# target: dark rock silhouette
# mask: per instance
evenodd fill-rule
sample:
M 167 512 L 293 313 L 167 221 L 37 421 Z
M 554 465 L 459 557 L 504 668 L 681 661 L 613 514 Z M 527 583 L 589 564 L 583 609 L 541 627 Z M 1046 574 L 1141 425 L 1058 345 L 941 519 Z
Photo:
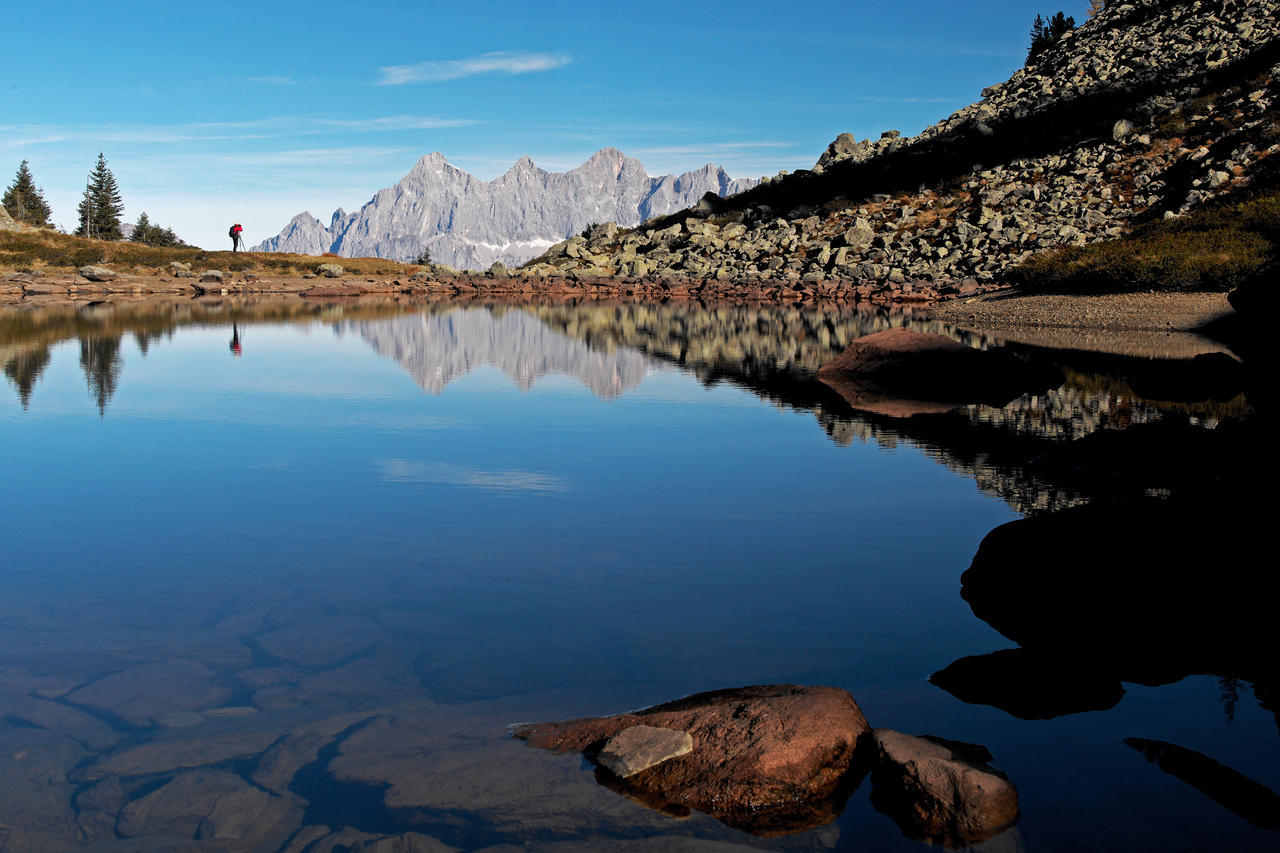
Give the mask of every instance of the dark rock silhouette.
M 968 703 L 991 705 L 1023 720 L 1048 719 L 1069 714 L 1111 709 L 1123 698 L 1125 690 L 1116 676 L 1090 662 L 1086 664 L 1074 657 L 1025 649 L 1007 649 L 984 655 L 961 658 L 930 677 L 930 682 Z
M 1131 737 L 1125 739 L 1125 744 L 1140 752 L 1143 756 L 1169 774 L 1187 783 L 1219 804 L 1260 828 L 1280 832 L 1280 794 L 1197 751 L 1162 741 Z
M 987 535 L 962 579 L 962 595 L 977 616 L 1024 648 L 976 658 L 963 658 L 935 675 L 932 682 L 966 701 L 996 705 L 1016 716 L 1034 718 L 1106 708 L 1118 701 L 1121 681 L 1155 686 L 1179 680 L 1191 674 L 1209 674 L 1252 682 L 1263 707 L 1275 713 L 1278 640 L 1273 627 L 1273 581 L 1252 556 L 1266 552 L 1267 504 L 1237 482 L 1237 489 L 1196 498 L 1138 499 L 1099 502 L 1004 524 Z
M 970 568 L 962 575 L 962 595 L 977 616 L 1024 647 L 1068 652 L 1108 661 L 1126 680 L 1158 685 L 1194 672 L 1253 674 L 1271 671 L 1276 647 L 1268 580 L 1245 554 L 1265 553 L 1260 537 L 1267 528 L 1264 510 L 1252 502 L 1223 495 L 1204 500 L 1148 499 L 1096 503 L 1001 525 L 984 538 Z M 1224 541 L 1222 531 L 1234 532 Z

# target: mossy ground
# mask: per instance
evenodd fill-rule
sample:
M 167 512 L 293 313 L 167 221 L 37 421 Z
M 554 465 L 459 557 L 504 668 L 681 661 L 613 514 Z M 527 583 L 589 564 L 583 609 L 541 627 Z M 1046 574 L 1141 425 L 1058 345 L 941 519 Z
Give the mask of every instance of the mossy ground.
M 1280 262 L 1280 188 L 1272 188 L 1251 198 L 1214 205 L 1180 218 L 1147 222 L 1120 239 L 1091 245 L 1066 247 L 1038 254 L 1012 271 L 1008 280 L 1024 289 L 1038 292 L 1081 293 L 1145 291 L 1228 291 Z

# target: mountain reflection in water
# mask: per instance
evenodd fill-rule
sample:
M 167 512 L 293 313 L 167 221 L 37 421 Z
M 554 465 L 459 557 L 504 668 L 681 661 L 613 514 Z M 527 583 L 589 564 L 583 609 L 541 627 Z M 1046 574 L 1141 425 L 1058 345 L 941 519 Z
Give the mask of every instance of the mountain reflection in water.
M 1192 359 L 1137 359 L 1010 343 L 1007 350 L 1062 379 L 999 404 L 968 403 L 908 418 L 861 408 L 815 374 L 858 337 L 902 325 L 984 348 L 994 341 L 905 312 L 817 306 L 569 301 L 332 302 L 228 298 L 0 308 L 0 365 L 15 392 L 0 417 L 19 442 L 4 458 L 17 484 L 1 507 L 10 567 L 0 578 L 0 848 L 193 849 L 412 849 L 418 831 L 462 850 L 526 843 L 561 850 L 679 848 L 685 843 L 792 850 L 917 849 L 857 791 L 835 822 L 766 843 L 694 814 L 679 824 L 597 787 L 585 771 L 504 739 L 506 723 L 621 711 L 700 690 L 776 679 L 850 688 L 874 724 L 985 743 L 1021 791 L 1024 821 L 988 849 L 1160 849 L 1174 842 L 1262 850 L 1274 839 L 1255 802 L 1271 803 L 1275 695 L 1265 605 L 1246 568 L 1191 575 L 1173 545 L 1128 586 L 1098 554 L 1110 546 L 1072 518 L 1173 500 L 1180 530 L 1206 518 L 1232 542 L 1230 510 L 1201 514 L 1188 497 L 1237 488 L 1251 454 L 1268 452 L 1242 365 L 1220 351 Z M 959 585 L 980 538 L 1013 511 L 1055 530 L 1004 550 L 1009 582 Z M 234 366 L 233 379 L 199 388 L 199 416 L 165 418 L 174 387 L 157 381 L 157 363 L 182 356 L 192 384 Z M 255 423 L 266 407 L 314 405 L 290 390 L 297 376 L 327 406 Z M 363 358 L 358 379 L 393 383 L 323 394 L 348 362 Z M 1128 557 L 1142 563 L 1146 540 L 1162 536 L 1163 510 L 1145 515 Z M 468 380 L 481 366 L 500 370 L 523 394 Z M 1169 639 L 1160 655 L 1125 632 L 1131 626 Z M 429 411 L 439 422 L 418 430 L 379 427 L 406 422 Z M 245 392 L 234 381 L 263 374 L 274 380 Z M 1204 564 L 1218 559 L 1211 542 L 1190 552 Z
M 64 305 L 0 314 L 0 360 L 25 409 L 50 359 L 50 349 L 62 340 L 77 338 L 89 395 L 104 417 L 122 378 L 121 339 L 132 334 L 144 357 L 151 343 L 185 327 L 229 324 L 318 323 L 365 340 L 376 352 L 401 364 L 419 386 L 435 395 L 480 366 L 497 367 L 524 391 L 545 375 L 573 376 L 598 396 L 609 400 L 637 387 L 651 368 L 674 367 L 694 373 L 706 386 L 728 381 L 780 407 L 811 412 L 835 443 L 873 442 L 888 450 L 908 443 L 1026 514 L 1067 507 L 1088 499 L 1089 487 L 1067 471 L 1034 470 L 1030 463 L 1064 441 L 1073 442 L 1098 432 L 1167 421 L 1192 430 L 1213 430 L 1222 420 L 1247 416 L 1250 410 L 1240 393 L 1240 367 L 1221 353 L 1190 359 L 1130 359 L 1015 346 L 1024 357 L 1065 369 L 1062 386 L 1022 396 L 1003 406 L 972 404 L 934 415 L 900 418 L 854 409 L 814 374 L 858 337 L 896 327 L 947 335 L 977 348 L 990 344 L 986 339 L 925 318 L 925 314 L 868 307 L 733 304 L 569 302 L 403 304 L 377 301 L 347 305 L 273 299 L 205 299 Z M 1135 379 L 1158 392 L 1151 399 L 1134 390 Z M 1161 393 L 1190 384 L 1192 397 Z

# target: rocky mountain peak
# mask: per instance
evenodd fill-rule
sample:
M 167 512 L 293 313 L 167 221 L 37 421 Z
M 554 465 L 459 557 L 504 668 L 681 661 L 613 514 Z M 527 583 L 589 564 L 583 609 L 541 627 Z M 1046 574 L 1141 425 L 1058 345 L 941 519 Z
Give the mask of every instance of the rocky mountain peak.
M 348 257 L 369 256 L 411 260 L 427 249 L 436 262 L 465 269 L 486 269 L 496 261 L 515 267 L 592 223 L 613 222 L 626 226 L 697 203 L 707 191 L 726 196 L 757 185 L 757 179 L 733 180 L 714 165 L 678 176 L 649 177 L 641 162 L 612 147 L 597 151 L 583 165 L 564 173 L 546 172 L 524 155 L 505 174 L 492 181 L 482 181 L 449 163 L 438 151 L 423 157 L 394 188 L 381 190 L 357 212 L 335 211 L 328 229 L 308 214 L 306 221 L 297 217 L 277 236 L 258 245 L 254 250 L 321 254 L 329 251 Z

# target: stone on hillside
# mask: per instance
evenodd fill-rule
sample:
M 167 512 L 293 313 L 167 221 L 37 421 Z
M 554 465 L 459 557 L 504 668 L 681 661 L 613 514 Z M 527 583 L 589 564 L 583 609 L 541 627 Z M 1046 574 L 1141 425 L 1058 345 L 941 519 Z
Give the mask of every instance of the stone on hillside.
M 620 777 L 626 778 L 675 757 L 691 752 L 693 747 L 692 736 L 687 732 L 644 725 L 637 725 L 626 729 L 609 739 L 601 750 L 597 760 L 599 764 Z
M 191 271 L 191 263 L 172 261 L 168 265 L 171 272 L 187 271 Z
M 848 247 L 854 249 L 862 249 L 870 246 L 875 236 L 875 232 L 869 224 L 861 219 L 855 226 L 833 238 L 832 245 L 836 247 Z
M 343 276 L 344 269 L 341 265 L 328 263 L 318 265 L 316 271 L 318 275 L 329 278 L 337 278 Z
M 118 274 L 104 267 L 93 265 L 87 265 L 78 269 L 77 273 L 82 277 L 94 282 L 109 282 L 118 279 Z
M 199 276 L 199 283 L 223 284 L 225 278 L 224 274 L 219 270 L 205 270 Z
M 21 230 L 21 226 L 13 219 L 4 207 L 0 204 L 0 231 L 16 231 Z
M 619 227 L 616 222 L 611 221 L 594 225 L 588 232 L 588 239 L 593 242 L 611 240 L 616 237 L 619 231 Z
M 856 777 L 855 762 L 859 739 L 870 731 L 860 710 L 850 694 L 837 688 L 770 685 L 707 692 L 636 712 L 607 717 L 520 726 L 513 733 L 534 746 L 559 752 L 579 751 L 597 758 L 604 743 L 625 729 L 641 725 L 689 733 L 693 750 L 613 782 L 624 794 L 661 810 L 697 808 L 737 828 L 768 834 L 790 832 L 827 823 L 838 815 Z
M 1132 134 L 1134 127 L 1132 122 L 1126 119 L 1122 119 L 1115 122 L 1112 131 L 1112 137 L 1116 142 L 1120 142 Z
M 924 737 L 915 737 L 886 729 L 877 729 L 872 733 L 877 756 L 872 775 L 872 804 L 895 820 L 906 835 L 916 840 L 953 847 L 965 847 L 987 840 L 1015 823 L 1019 816 L 1017 790 L 1004 774 L 988 765 L 991 755 L 984 747 Z

